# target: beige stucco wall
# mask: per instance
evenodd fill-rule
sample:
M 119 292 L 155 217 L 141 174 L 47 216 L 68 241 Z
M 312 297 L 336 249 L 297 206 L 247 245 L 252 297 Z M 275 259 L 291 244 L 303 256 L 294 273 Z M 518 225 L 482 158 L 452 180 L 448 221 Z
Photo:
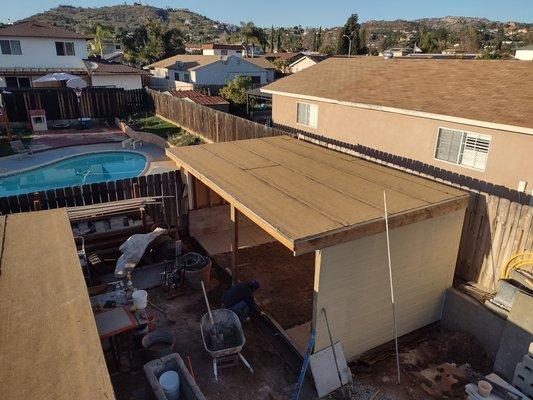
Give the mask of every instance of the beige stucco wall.
M 531 193 L 533 186 L 533 135 L 521 134 L 507 131 L 491 129 L 425 118 L 335 104 L 304 100 L 278 95 L 273 95 L 273 122 L 318 134 L 324 135 L 350 143 L 358 144 L 382 151 L 420 161 L 453 172 L 517 190 L 520 180 L 528 182 L 527 192 Z M 490 135 L 492 139 L 485 171 L 480 171 L 434 159 L 437 136 L 439 127 L 443 127 Z M 296 123 L 296 104 L 299 101 L 318 105 L 318 128 L 314 129 Z
M 385 233 L 381 233 L 316 251 L 315 280 L 315 309 L 313 318 L 317 333 L 316 350 L 329 345 L 329 338 L 322 309 L 326 309 L 334 341 L 340 341 L 346 357 L 350 359 L 363 352 L 394 339 Z M 464 209 L 441 216 L 395 229 L 390 232 L 391 253 L 398 331 L 401 336 L 440 319 L 445 291 L 452 283 L 464 215 Z
M 290 72 L 293 73 L 299 72 L 316 64 L 316 62 L 306 57 L 304 57 L 296 63 L 291 67 L 290 68 Z

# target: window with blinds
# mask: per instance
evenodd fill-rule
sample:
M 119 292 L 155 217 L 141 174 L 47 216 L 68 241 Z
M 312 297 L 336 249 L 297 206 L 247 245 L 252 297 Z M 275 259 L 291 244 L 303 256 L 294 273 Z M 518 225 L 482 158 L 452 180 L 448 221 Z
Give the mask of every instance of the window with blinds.
M 297 123 L 303 125 L 309 126 L 317 129 L 318 110 L 318 106 L 314 104 L 302 103 L 297 103 Z
M 486 166 L 491 139 L 490 135 L 485 135 L 443 128 L 439 128 L 435 158 L 448 162 L 484 171 Z

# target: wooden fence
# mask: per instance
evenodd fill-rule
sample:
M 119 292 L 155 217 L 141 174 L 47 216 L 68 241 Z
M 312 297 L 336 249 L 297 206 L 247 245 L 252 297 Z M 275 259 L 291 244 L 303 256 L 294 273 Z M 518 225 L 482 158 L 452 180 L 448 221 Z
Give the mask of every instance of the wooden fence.
M 157 114 L 176 123 L 185 129 L 191 132 L 202 136 L 208 140 L 215 142 L 222 142 L 265 137 L 281 135 L 286 135 L 287 132 L 256 123 L 252 121 L 200 105 L 159 92 L 147 88 L 147 93 L 153 104 L 153 111 Z
M 533 207 L 528 204 L 524 204 L 484 193 L 471 193 L 468 207 L 466 212 L 456 270 L 456 275 L 468 281 L 473 281 L 477 283 L 483 288 L 490 291 L 494 290 L 502 274 L 502 270 L 512 256 L 526 252 L 533 252 Z
M 148 205 L 146 210 L 155 223 L 165 222 L 174 227 L 178 222 L 180 215 L 179 201 L 181 201 L 184 187 L 179 171 L 172 171 L 164 173 L 149 175 L 106 182 L 95 183 L 49 190 L 0 198 L 0 210 L 3 215 L 21 212 L 35 211 L 34 201 L 38 198 L 42 210 L 105 203 L 119 200 L 130 199 L 134 197 L 134 185 L 138 184 L 140 197 L 153 196 L 164 196 L 161 205 Z
M 83 90 L 80 104 L 74 91 L 68 88 L 23 88 L 11 90 L 2 95 L 10 122 L 29 122 L 28 109 L 45 109 L 48 121 L 76 119 L 81 116 L 90 118 L 111 119 L 116 117 L 125 118 L 134 113 L 145 109 L 148 105 L 145 89 L 130 90 L 107 88 L 88 88 Z

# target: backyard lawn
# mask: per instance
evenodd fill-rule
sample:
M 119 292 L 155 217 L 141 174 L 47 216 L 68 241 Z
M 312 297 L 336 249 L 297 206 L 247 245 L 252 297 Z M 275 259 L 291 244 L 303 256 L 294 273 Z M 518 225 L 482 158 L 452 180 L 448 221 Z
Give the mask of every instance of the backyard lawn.
M 185 146 L 199 144 L 203 143 L 203 141 L 200 137 L 185 130 L 175 125 L 165 121 L 158 117 L 153 115 L 149 115 L 147 116 L 137 116 L 128 122 L 131 128 L 137 131 L 149 132 L 164 138 L 172 144 L 176 146 Z

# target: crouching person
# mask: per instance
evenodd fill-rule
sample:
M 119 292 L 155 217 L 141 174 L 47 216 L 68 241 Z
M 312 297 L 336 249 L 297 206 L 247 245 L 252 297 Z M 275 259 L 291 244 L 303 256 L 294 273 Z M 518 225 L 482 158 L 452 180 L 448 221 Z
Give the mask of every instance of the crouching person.
M 241 283 L 234 285 L 224 293 L 221 299 L 222 307 L 232 310 L 239 318 L 241 322 L 246 321 L 251 313 L 256 311 L 256 306 L 253 293 L 261 286 L 257 280 L 252 280 L 250 281 Z

